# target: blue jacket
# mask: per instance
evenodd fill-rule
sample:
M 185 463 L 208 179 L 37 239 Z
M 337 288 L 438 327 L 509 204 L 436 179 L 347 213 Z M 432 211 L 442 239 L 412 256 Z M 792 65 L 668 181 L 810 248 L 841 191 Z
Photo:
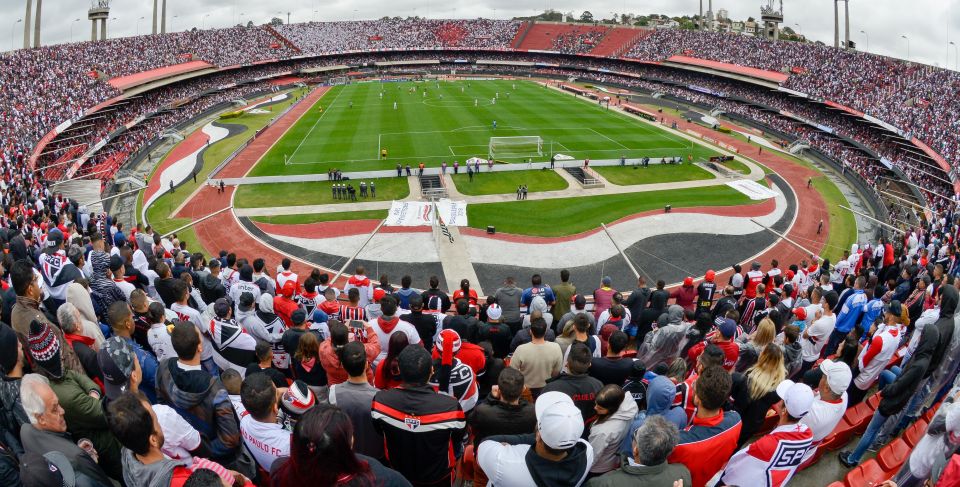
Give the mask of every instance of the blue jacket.
M 153 354 L 145 350 L 131 338 L 124 338 L 134 351 L 139 362 L 142 373 L 142 380 L 139 388 L 147 397 L 152 405 L 157 403 L 157 397 L 155 388 L 158 366 L 158 360 Z
M 863 290 L 855 290 L 853 294 L 846 301 L 842 307 L 840 312 L 837 317 L 835 331 L 846 333 L 853 329 L 856 324 L 860 322 L 864 306 L 867 302 L 866 296 Z
M 548 306 L 549 305 L 557 300 L 552 289 L 549 285 L 544 284 L 537 287 L 526 288 L 522 293 L 521 298 L 521 304 L 524 306 L 529 306 L 532 301 L 533 297 L 538 296 L 542 297 Z

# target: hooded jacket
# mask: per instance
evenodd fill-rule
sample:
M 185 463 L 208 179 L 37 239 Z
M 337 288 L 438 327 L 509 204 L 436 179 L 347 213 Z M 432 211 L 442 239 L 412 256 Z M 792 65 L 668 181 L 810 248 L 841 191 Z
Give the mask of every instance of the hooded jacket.
M 677 394 L 677 387 L 668 377 L 656 375 L 649 381 L 646 392 L 646 403 L 647 407 L 645 411 L 639 411 L 633 419 L 626 434 L 620 443 L 619 450 L 621 454 L 632 455 L 632 440 L 634 434 L 649 416 L 662 416 L 668 421 L 681 429 L 687 425 L 687 416 L 682 407 L 672 405 Z
M 501 308 L 502 312 L 501 318 L 501 322 L 508 323 L 515 323 L 521 321 L 520 308 L 520 301 L 522 293 L 521 289 L 515 286 L 506 286 L 496 290 L 495 296 L 497 303 Z
M 628 433 L 628 429 L 638 412 L 638 408 L 632 396 L 626 395 L 617 410 L 602 422 L 596 422 L 591 426 L 588 440 L 593 447 L 595 456 L 593 465 L 590 470 L 593 473 L 604 473 L 616 469 L 619 464 L 619 450 L 622 442 Z
M 593 463 L 594 452 L 592 446 L 584 440 L 579 440 L 568 452 L 567 456 L 558 462 L 547 460 L 537 455 L 534 446 L 536 442 L 534 433 L 524 435 L 501 435 L 488 437 L 479 447 L 476 455 L 477 463 L 488 477 L 492 485 L 499 487 L 577 487 L 583 484 Z
M 907 403 L 917 390 L 926 374 L 932 360 L 934 352 L 940 342 L 939 329 L 935 326 L 926 326 L 923 330 L 916 352 L 904 366 L 901 374 L 881 391 L 881 400 L 878 407 L 880 413 L 888 417 L 898 413 L 903 410 Z M 952 317 L 950 325 L 952 331 Z
M 25 453 L 36 453 L 42 455 L 54 451 L 63 453 L 77 473 L 85 475 L 97 483 L 96 485 L 109 486 L 113 484 L 105 472 L 92 457 L 79 447 L 67 431 L 62 433 L 40 430 L 30 423 L 22 425 L 20 434 L 23 442 Z
M 244 331 L 243 327 L 233 319 L 223 319 L 215 318 L 208 321 L 206 330 L 209 334 L 214 348 L 214 360 L 221 369 L 235 369 L 243 376 L 245 374 L 247 365 L 258 361 L 255 353 L 256 339 Z
M 677 357 L 683 339 L 689 326 L 682 321 L 684 311 L 682 307 L 677 305 L 671 305 L 667 310 L 668 325 L 659 328 L 652 332 L 647 334 L 638 354 L 638 358 L 649 369 L 659 363 L 668 363 Z
M 536 426 L 535 408 L 533 404 L 521 398 L 518 404 L 513 405 L 491 397 L 487 397 L 476 406 L 469 414 L 467 419 L 473 433 L 475 449 L 481 442 L 491 435 L 518 434 L 524 434 L 534 430 Z
M 529 328 L 531 323 L 529 315 L 535 311 L 540 311 L 544 320 L 547 324 L 548 328 L 552 326 L 553 320 L 553 316 L 543 297 L 538 296 L 534 296 L 528 309 L 528 313 L 523 316 L 522 328 Z
M 957 288 L 953 286 L 943 286 L 941 290 L 940 317 L 935 324 L 939 331 L 939 340 L 932 355 L 929 367 L 929 372 L 924 376 L 929 376 L 940 364 L 945 358 L 947 354 L 947 350 L 954 337 L 954 318 L 960 298 Z
M 233 406 L 223 385 L 218 378 L 210 376 L 205 370 L 184 370 L 179 367 L 177 359 L 171 358 L 161 362 L 157 376 L 157 391 L 160 402 L 173 408 L 197 430 L 209 445 L 212 461 L 231 461 L 240 443 L 239 428 Z
M 146 465 L 139 461 L 131 450 L 124 448 L 122 452 L 123 479 L 127 486 L 150 487 L 169 487 L 176 467 L 189 467 L 192 463 L 191 459 L 174 460 L 167 458 L 152 464 Z

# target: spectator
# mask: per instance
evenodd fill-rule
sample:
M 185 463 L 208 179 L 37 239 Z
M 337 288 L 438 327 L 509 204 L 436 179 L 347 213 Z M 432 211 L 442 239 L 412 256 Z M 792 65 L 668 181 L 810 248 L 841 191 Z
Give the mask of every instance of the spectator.
M 82 319 L 76 307 L 70 303 L 64 303 L 57 310 L 58 321 L 66 343 L 74 352 L 83 367 L 86 376 L 95 379 L 102 379 L 102 375 L 97 364 L 96 352 L 98 348 L 94 339 L 81 334 Z
M 657 487 L 674 487 L 678 480 L 684 485 L 691 485 L 691 478 L 689 470 L 681 464 L 668 464 L 667 459 L 678 443 L 678 428 L 663 418 L 651 417 L 630 436 L 624 439 L 630 442 L 631 455 L 622 454 L 620 458 L 620 468 L 598 477 L 590 479 L 587 483 L 587 487 L 624 487 L 638 485 Z
M 593 294 L 594 300 L 594 316 L 599 322 L 599 316 L 612 305 L 613 296 L 617 291 L 612 288 L 612 279 L 608 276 L 604 276 L 601 281 L 601 286 L 595 290 Z
M 84 370 L 72 347 L 67 346 L 59 327 L 55 326 L 39 308 L 42 291 L 40 286 L 41 278 L 27 260 L 21 260 L 14 263 L 10 271 L 10 280 L 13 288 L 16 293 L 16 301 L 11 312 L 11 326 L 16 333 L 22 345 L 27 347 L 33 321 L 48 325 L 51 331 L 58 338 L 63 368 L 84 374 Z
M 633 359 L 623 357 L 624 350 L 626 347 L 629 339 L 626 333 L 618 330 L 611 335 L 608 344 L 607 356 L 600 358 L 592 358 L 589 374 L 605 385 L 612 384 L 623 386 L 633 370 Z
M 278 458 L 289 456 L 290 452 L 290 432 L 283 429 L 277 419 L 278 411 L 277 388 L 267 374 L 252 374 L 244 379 L 241 388 L 241 401 L 248 414 L 241 416 L 239 427 L 244 443 L 262 469 L 269 471 L 273 464 Z
M 783 357 L 781 349 L 777 345 L 770 343 L 763 349 L 756 364 L 744 373 L 734 373 L 732 377 L 732 384 L 731 396 L 733 400 L 733 407 L 739 414 L 742 424 L 738 441 L 738 445 L 744 445 L 761 427 L 766 417 L 767 411 L 782 398 L 777 395 L 777 387 L 785 378 L 785 370 L 783 366 Z
M 246 368 L 244 377 L 257 373 L 263 373 L 267 375 L 277 388 L 287 387 L 286 376 L 274 367 L 272 346 L 268 343 L 262 341 L 258 341 L 255 348 L 256 362 L 249 363 Z
M 170 337 L 178 359 L 170 358 L 159 364 L 157 376 L 157 392 L 159 401 L 175 409 L 198 430 L 209 447 L 211 459 L 230 467 L 240 443 L 240 436 L 236 416 L 223 384 L 216 376 L 212 376 L 201 367 L 200 360 L 202 344 L 199 331 L 191 324 L 181 322 L 175 325 Z
M 494 295 L 497 304 L 501 307 L 502 312 L 501 321 L 509 326 L 512 334 L 516 334 L 520 330 L 522 323 L 522 318 L 520 312 L 520 303 L 522 294 L 522 290 L 517 287 L 513 277 L 507 277 L 502 287 L 497 289 Z
M 364 346 L 368 360 L 372 361 L 380 355 L 380 347 L 378 335 L 368 323 L 363 323 L 364 327 L 362 331 L 355 329 L 351 332 L 343 323 L 335 322 L 329 326 L 330 332 L 330 339 L 324 341 L 320 344 L 319 351 L 320 362 L 326 372 L 329 385 L 345 382 L 348 378 L 347 372 L 344 368 L 341 354 L 345 346 L 353 339 Z M 368 382 L 373 382 L 373 371 L 368 368 Z
M 721 470 L 736 449 L 741 427 L 740 415 L 734 411 L 724 411 L 722 408 L 728 397 L 732 386 L 732 380 L 729 373 L 720 366 L 711 366 L 704 369 L 697 379 L 694 398 L 696 413 L 690 424 L 680 432 L 679 443 L 669 458 L 670 463 L 684 464 L 691 472 L 692 485 L 696 487 L 705 485 L 709 479 Z
M 169 307 L 177 316 L 181 321 L 193 324 L 200 334 L 203 345 L 201 352 L 201 363 L 204 369 L 212 375 L 216 375 L 220 370 L 214 358 L 214 346 L 209 331 L 208 321 L 202 317 L 199 311 L 188 304 L 190 295 L 186 282 L 180 282 L 174 283 L 175 293 L 179 300 Z M 215 303 L 212 300 L 210 304 Z
M 847 401 L 847 389 L 852 379 L 852 374 L 849 367 L 845 363 L 828 360 L 824 360 L 819 367 L 823 374 L 820 380 L 815 399 L 808 414 L 802 420 L 813 432 L 811 448 L 804 455 L 804 463 L 808 462 L 815 454 L 821 441 L 830 434 L 839 423 L 846 411 Z
M 510 350 L 514 352 L 521 344 L 529 343 L 532 339 L 532 337 L 529 326 L 520 328 L 512 338 L 510 344 Z M 533 321 L 544 320 L 541 311 L 537 310 L 532 312 L 528 317 Z M 548 327 L 545 334 L 545 339 L 548 341 L 555 341 L 556 337 L 552 329 Z M 599 339 L 597 339 L 596 344 L 599 345 Z
M 378 390 L 368 382 L 369 372 L 370 367 L 366 348 L 359 342 L 350 342 L 345 345 L 339 354 L 342 365 L 348 375 L 348 379 L 344 382 L 330 385 L 327 396 L 327 403 L 338 407 L 349 417 L 354 428 L 353 448 L 355 452 L 377 459 L 384 458 L 383 436 L 378 432 L 374 426 L 371 414 L 371 405 Z M 396 336 L 406 337 L 402 333 Z
M 782 479 L 782 485 L 786 485 L 796 472 L 801 463 L 802 456 L 796 453 L 810 448 L 813 434 L 809 427 L 800 420 L 810 412 L 814 398 L 813 392 L 807 385 L 785 380 L 776 387 L 777 394 L 784 401 L 779 413 L 779 421 L 777 427 L 746 448 L 740 450 L 731 457 L 718 483 L 724 485 L 755 485 L 761 482 L 769 482 L 770 478 Z
M 139 389 L 147 396 L 148 400 L 156 401 L 157 394 L 155 388 L 158 362 L 155 356 L 145 350 L 133 340 L 132 335 L 134 328 L 133 316 L 128 303 L 118 302 L 112 305 L 107 313 L 114 336 L 121 337 L 125 340 L 136 355 L 142 372 L 142 381 Z
M 551 315 L 557 319 L 562 317 L 570 311 L 572 299 L 576 294 L 576 286 L 569 282 L 570 274 L 566 268 L 560 271 L 560 277 L 561 283 L 553 287 L 553 291 L 555 295 L 555 301 L 551 309 Z
M 592 474 L 602 474 L 616 469 L 619 461 L 619 449 L 638 410 L 635 402 L 632 397 L 626 395 L 620 385 L 610 384 L 605 386 L 597 393 L 595 409 L 597 415 L 596 420 L 591 424 L 588 440 L 592 445 L 595 457 L 594 462 L 590 470 Z
M 490 436 L 479 445 L 476 455 L 477 463 L 490 480 L 490 484 L 505 487 L 523 487 L 531 485 L 560 486 L 571 486 L 578 487 L 583 484 L 589 474 L 594 458 L 593 447 L 581 437 L 584 431 L 580 412 L 568 395 L 555 391 L 542 394 L 536 401 L 535 410 L 537 425 L 535 434 Z
M 479 398 L 475 368 L 460 359 L 460 353 L 464 345 L 472 345 L 462 343 L 460 336 L 452 329 L 440 331 L 436 345 L 436 353 L 440 357 L 434 357 L 433 374 L 430 379 L 429 384 L 437 389 L 439 393 L 456 398 L 460 403 L 462 410 L 466 413 L 473 409 Z M 482 364 L 478 364 L 477 370 L 482 370 Z M 483 360 L 482 351 L 479 359 Z
M 408 344 L 415 345 L 421 343 L 421 338 L 416 327 L 408 322 L 400 320 L 396 315 L 398 306 L 396 299 L 391 296 L 385 296 L 381 303 L 381 310 L 383 315 L 370 323 L 374 331 L 378 336 L 378 340 L 381 345 L 381 349 L 379 354 L 373 362 L 375 366 L 389 354 L 390 339 L 394 333 L 404 333 L 407 337 Z M 388 345 L 383 348 L 383 344 Z
M 801 342 L 803 364 L 797 375 L 801 375 L 811 368 L 819 358 L 824 347 L 835 326 L 836 316 L 832 313 L 838 302 L 838 297 L 837 293 L 831 291 L 824 294 L 820 302 L 822 309 L 820 316 L 814 320 L 812 324 L 803 331 Z
M 150 323 L 150 327 L 148 331 L 148 341 L 157 359 L 158 363 L 167 358 L 175 357 L 167 321 L 166 322 L 165 309 L 162 303 L 152 302 L 148 308 L 148 318 Z
M 694 281 L 692 277 L 686 277 L 681 286 L 677 288 L 670 294 L 670 298 L 675 300 L 675 304 L 681 306 L 686 311 L 692 311 L 695 309 L 697 298 L 697 292 L 694 286 Z
M 26 360 L 22 347 L 11 327 L 0 323 L 0 371 L 2 375 L 0 382 L 0 434 L 5 445 L 14 450 L 23 450 L 20 441 L 20 433 L 22 426 L 29 423 L 29 419 L 24 411 L 20 395 L 21 382 L 26 364 Z
M 221 371 L 230 368 L 245 374 L 247 365 L 257 361 L 255 352 L 256 344 L 256 339 L 249 334 L 245 333 L 242 327 L 233 317 L 233 306 L 228 298 L 220 298 L 213 304 L 214 318 L 209 321 L 208 329 L 211 336 L 211 343 L 214 349 L 214 359 Z
M 477 337 L 478 341 L 489 341 L 493 348 L 493 356 L 502 359 L 508 355 L 512 338 L 510 328 L 501 322 L 502 308 L 494 302 L 486 308 L 486 322 L 479 323 Z
M 431 276 L 429 280 L 429 288 L 421 294 L 424 304 L 425 309 L 432 312 L 446 313 L 451 308 L 451 302 L 449 296 L 444 292 L 439 289 L 439 278 L 436 276 Z
M 600 381 L 587 375 L 591 364 L 591 354 L 588 346 L 575 342 L 568 350 L 566 366 L 568 371 L 548 381 L 542 392 L 546 393 L 552 391 L 560 391 L 570 396 L 582 414 L 582 419 L 585 424 L 591 423 L 596 416 L 595 405 L 596 395 L 603 386 Z
M 433 343 L 436 336 L 441 326 L 441 316 L 434 313 L 423 313 L 423 299 L 419 294 L 413 293 L 408 298 L 408 307 L 410 312 L 400 316 L 400 320 L 410 323 L 416 329 L 418 336 L 422 339 L 422 343 L 425 347 Z
M 470 282 L 466 279 L 462 279 L 460 283 L 460 288 L 455 291 L 450 299 L 455 303 L 462 299 L 467 300 L 469 307 L 475 309 L 478 305 L 478 295 L 476 291 L 470 287 Z
M 30 454 L 45 455 L 51 452 L 60 452 L 65 456 L 74 470 L 78 473 L 88 477 L 100 486 L 104 487 L 112 485 L 110 478 L 98 464 L 95 452 L 81 449 L 68 433 L 64 410 L 46 378 L 37 374 L 27 374 L 22 378 L 20 396 L 23 400 L 22 405 L 30 423 L 22 425 L 21 436 L 25 453 Z
M 396 471 L 389 469 L 373 458 L 354 452 L 350 445 L 355 435 L 348 415 L 334 406 L 318 405 L 305 413 L 294 429 L 290 444 L 290 456 L 277 461 L 271 471 L 271 484 L 280 487 L 293 487 L 307 485 L 334 485 L 346 478 L 369 484 L 376 483 L 385 487 L 407 487 L 412 485 Z
M 637 357 L 648 369 L 660 363 L 669 363 L 676 357 L 680 349 L 681 342 L 685 337 L 688 326 L 682 322 L 683 314 L 683 308 L 677 305 L 671 305 L 667 311 L 665 322 L 654 331 L 646 335 L 643 343 L 639 346 Z M 652 296 L 651 303 L 655 302 Z
M 432 369 L 430 353 L 420 347 L 407 346 L 401 353 L 398 360 L 403 383 L 400 387 L 379 392 L 374 397 L 372 415 L 376 429 L 384 435 L 385 453 L 402 474 L 414 485 L 428 485 L 449 482 L 453 475 L 455 460 L 462 453 L 459 448 L 465 432 L 465 418 L 458 401 L 454 398 L 437 393 L 427 383 Z
M 471 343 L 475 343 L 479 325 L 476 317 L 471 315 L 473 312 L 469 305 L 469 302 L 465 299 L 460 299 L 455 302 L 456 315 L 447 315 L 443 320 L 442 325 L 442 329 L 453 329 L 465 340 Z
M 517 348 L 512 357 L 510 367 L 518 370 L 523 374 L 525 385 L 529 388 L 534 397 L 538 397 L 549 379 L 556 377 L 560 372 L 563 365 L 563 355 L 560 350 L 560 346 L 553 342 L 549 342 L 544 339 L 546 331 L 546 323 L 541 319 L 532 323 L 530 329 L 532 341 Z
M 884 311 L 884 317 L 881 327 L 874 323 L 867 334 L 871 337 L 858 356 L 857 363 L 859 374 L 854 377 L 853 384 L 849 391 L 849 406 L 854 406 L 862 401 L 879 376 L 880 372 L 885 369 L 899 345 L 900 336 L 905 328 L 901 325 L 902 307 L 899 301 L 893 300 L 887 306 Z
M 379 389 L 389 389 L 399 387 L 402 383 L 398 360 L 399 354 L 409 345 L 407 335 L 403 333 L 395 333 L 390 338 L 389 349 L 390 351 L 384 359 L 379 362 L 376 372 L 374 385 Z
M 292 372 L 295 379 L 303 381 L 310 386 L 319 387 L 327 384 L 327 376 L 319 357 L 319 341 L 316 334 L 312 332 L 306 332 L 298 341 L 296 347 L 296 351 L 293 356 L 293 363 Z M 301 309 L 296 313 L 302 313 Z

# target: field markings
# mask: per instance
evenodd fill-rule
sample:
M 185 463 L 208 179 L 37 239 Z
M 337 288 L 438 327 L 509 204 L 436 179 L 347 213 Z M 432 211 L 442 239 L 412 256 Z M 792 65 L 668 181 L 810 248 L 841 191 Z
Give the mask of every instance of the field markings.
M 618 145 L 622 148 L 627 150 L 631 150 L 630 148 L 611 138 L 599 132 L 592 128 L 587 127 L 587 129 L 600 136 Z
M 303 145 L 309 138 L 313 131 L 319 123 L 329 111 L 329 110 L 336 102 L 346 89 L 342 87 L 337 96 L 330 103 L 327 107 L 327 109 L 322 112 L 306 135 L 303 137 L 297 147 L 290 156 L 288 160 L 292 161 L 297 153 Z M 292 164 L 294 162 L 289 162 Z

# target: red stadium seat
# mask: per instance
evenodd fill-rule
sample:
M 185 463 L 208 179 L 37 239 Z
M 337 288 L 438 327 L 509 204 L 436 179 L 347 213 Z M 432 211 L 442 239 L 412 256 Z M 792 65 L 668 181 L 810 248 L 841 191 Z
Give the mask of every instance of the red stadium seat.
M 922 420 L 918 420 L 908 427 L 902 436 L 902 438 L 911 448 L 916 446 L 925 433 L 927 428 L 927 423 Z
M 625 358 L 636 358 L 637 356 L 637 351 L 635 350 L 631 350 L 633 351 L 628 351 L 623 353 L 622 357 Z
M 852 487 L 859 487 L 874 486 L 879 484 L 886 480 L 887 476 L 876 460 L 871 459 L 861 464 L 853 469 L 846 475 L 845 480 L 846 485 Z
M 879 405 L 880 400 L 880 396 L 879 392 L 868 398 L 866 402 L 872 411 L 876 411 Z
M 850 424 L 844 417 L 835 428 L 821 443 L 819 447 L 820 450 L 833 451 L 840 449 L 847 444 L 855 433 L 855 426 Z
M 764 422 L 759 431 L 757 432 L 763 434 L 768 432 L 775 428 L 779 420 L 779 403 L 773 406 L 772 408 L 767 411 Z
M 844 416 L 844 420 L 854 427 L 855 434 L 863 434 L 874 412 L 865 401 L 847 410 Z
M 897 439 L 881 449 L 876 458 L 878 462 L 885 472 L 891 475 L 898 471 L 903 464 L 908 458 L 912 448 L 907 442 L 902 439 Z

